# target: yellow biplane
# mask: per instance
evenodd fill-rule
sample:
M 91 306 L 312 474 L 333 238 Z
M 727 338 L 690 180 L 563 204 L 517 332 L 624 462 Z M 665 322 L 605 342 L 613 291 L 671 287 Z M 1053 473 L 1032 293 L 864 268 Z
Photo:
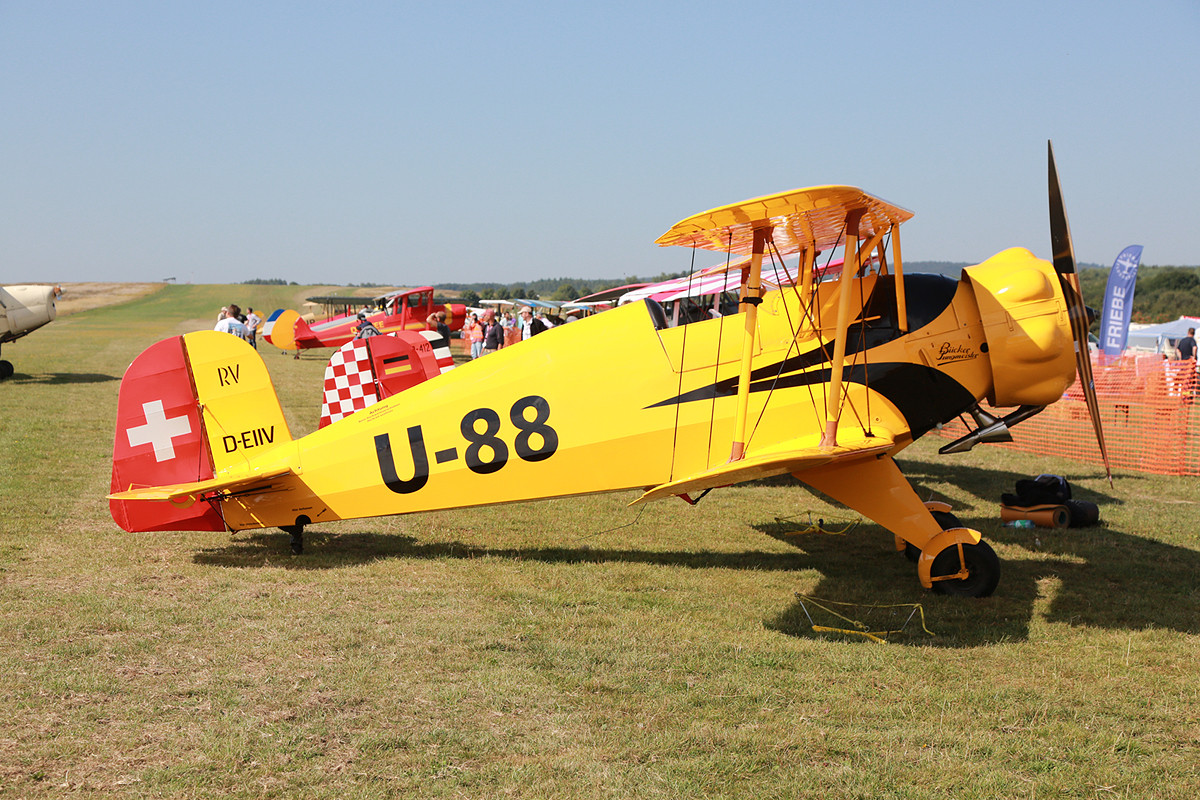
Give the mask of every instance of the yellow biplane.
M 280 527 L 300 552 L 304 527 L 328 521 L 635 489 L 645 492 L 634 502 L 692 494 L 748 480 L 789 473 L 896 534 L 897 547 L 915 557 L 920 584 L 943 593 L 986 597 L 999 580 L 999 560 L 978 532 L 962 526 L 944 505 L 922 502 L 894 462 L 895 454 L 940 423 L 971 412 L 980 426 L 948 449 L 957 450 L 1007 437 L 1007 427 L 1058 400 L 1087 362 L 1085 314 L 1050 152 L 1053 265 L 1022 249 L 1008 249 L 953 278 L 902 273 L 899 227 L 912 213 L 852 187 L 822 186 L 775 194 L 697 214 L 673 226 L 657 242 L 748 256 L 739 313 L 670 328 L 653 300 L 634 303 L 561 327 L 435 377 L 293 441 L 263 363 L 251 347 L 226 333 L 198 332 L 158 342 L 134 361 L 121 384 L 110 499 L 112 516 L 126 530 L 238 530 Z M 763 260 L 798 255 L 801 275 L 795 285 L 762 293 Z M 837 280 L 818 280 L 817 255 L 841 248 L 845 262 Z M 984 414 L 978 402 L 1018 409 L 1000 420 Z

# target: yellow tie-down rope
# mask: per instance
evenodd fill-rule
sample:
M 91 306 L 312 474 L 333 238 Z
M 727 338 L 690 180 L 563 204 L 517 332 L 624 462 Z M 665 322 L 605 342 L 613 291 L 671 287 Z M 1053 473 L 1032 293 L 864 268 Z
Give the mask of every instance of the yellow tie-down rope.
M 913 603 L 868 605 L 827 600 L 796 593 L 797 598 L 814 632 L 823 633 L 840 633 L 865 637 L 878 643 L 888 643 L 885 637 L 904 631 L 913 616 L 919 616 L 922 629 L 929 636 L 937 636 L 926 627 L 924 611 L 921 604 Z M 822 603 L 847 607 L 860 607 L 875 609 L 908 608 L 912 610 L 899 629 L 871 632 L 867 625 L 837 612 Z M 846 535 L 860 523 L 862 517 L 833 514 L 824 514 L 818 517 L 811 511 L 806 511 L 807 523 L 801 528 L 784 532 L 785 536 L 794 536 L 817 533 L 831 535 Z M 808 610 L 805 601 L 852 625 L 853 629 L 817 625 Z M 797 517 L 775 517 L 776 524 L 794 523 Z
M 814 520 L 814 512 L 806 511 L 807 523 L 804 527 L 783 532 L 787 536 L 794 536 L 817 533 L 832 535 L 844 535 L 848 533 L 859 524 L 861 518 L 835 514 L 824 514 Z M 798 517 L 775 517 L 775 522 L 780 525 L 794 522 Z
M 826 600 L 799 593 L 795 593 L 801 607 L 809 621 L 814 632 L 839 633 L 862 636 L 878 643 L 887 643 L 886 637 L 892 634 L 902 633 L 914 615 L 919 615 L 922 631 L 931 636 L 937 636 L 926 627 L 923 607 L 917 603 L 887 604 L 876 604 L 868 605 Z M 880 631 L 869 631 L 867 625 L 844 615 L 823 604 L 824 603 L 848 607 L 863 607 L 874 609 L 910 608 L 912 610 L 899 629 Z M 839 628 L 817 625 L 808 610 L 805 601 L 850 624 L 855 629 Z

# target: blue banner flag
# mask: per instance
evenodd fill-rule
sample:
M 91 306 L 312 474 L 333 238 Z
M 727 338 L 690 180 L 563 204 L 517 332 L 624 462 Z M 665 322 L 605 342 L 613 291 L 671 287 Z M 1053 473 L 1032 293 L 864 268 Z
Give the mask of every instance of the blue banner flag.
M 1104 301 L 1100 334 L 1101 351 L 1108 356 L 1118 356 L 1124 351 L 1127 341 L 1137 272 L 1143 248 L 1139 245 L 1133 245 L 1124 249 L 1117 258 L 1109 275 Z

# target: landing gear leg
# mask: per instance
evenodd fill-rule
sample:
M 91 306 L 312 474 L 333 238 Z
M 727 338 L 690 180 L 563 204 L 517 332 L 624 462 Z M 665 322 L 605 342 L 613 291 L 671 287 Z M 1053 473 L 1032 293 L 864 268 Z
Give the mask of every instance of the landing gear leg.
M 295 555 L 300 555 L 303 551 L 303 525 L 295 525 L 291 526 L 282 526 L 281 530 L 290 535 L 290 544 L 291 552 Z

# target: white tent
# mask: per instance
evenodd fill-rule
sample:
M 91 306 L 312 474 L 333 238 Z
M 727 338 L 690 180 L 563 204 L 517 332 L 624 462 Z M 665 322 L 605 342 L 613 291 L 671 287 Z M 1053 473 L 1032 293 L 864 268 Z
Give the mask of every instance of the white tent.
M 1164 323 L 1148 325 L 1131 325 L 1127 341 L 1127 348 L 1132 348 L 1152 350 L 1157 353 L 1165 352 L 1169 353 L 1173 352 L 1177 340 L 1186 336 L 1189 328 L 1200 328 L 1200 317 L 1188 316 L 1182 316 L 1175 320 Z

